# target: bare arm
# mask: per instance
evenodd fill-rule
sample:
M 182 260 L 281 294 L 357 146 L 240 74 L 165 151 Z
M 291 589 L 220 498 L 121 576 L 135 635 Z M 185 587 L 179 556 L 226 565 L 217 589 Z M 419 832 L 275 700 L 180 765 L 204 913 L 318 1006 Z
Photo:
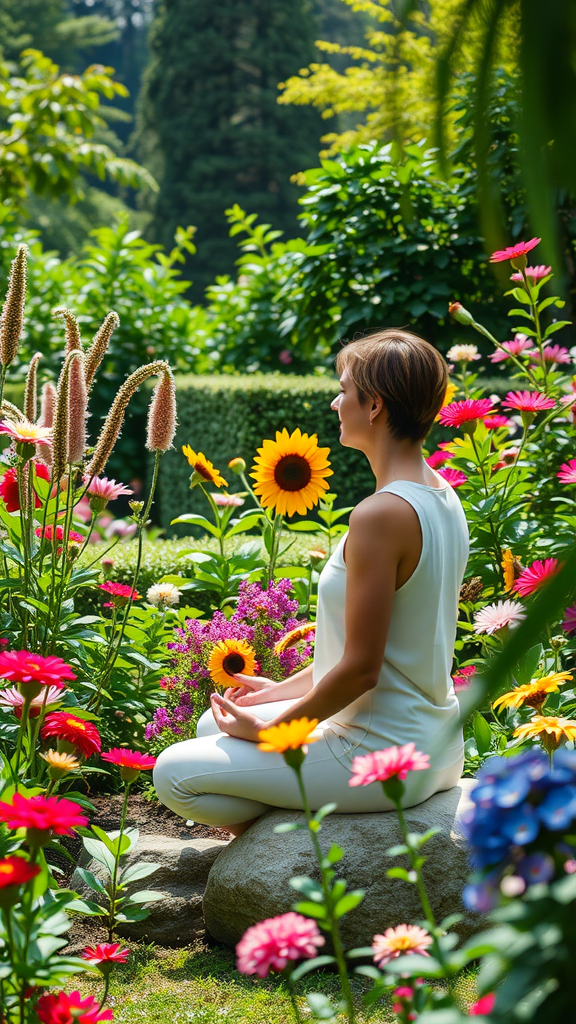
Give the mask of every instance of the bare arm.
M 259 688 L 238 696 L 234 696 L 234 691 L 227 692 L 227 696 L 239 706 L 246 707 L 269 702 L 302 697 L 312 689 L 312 666 L 311 664 L 280 683 L 243 675 L 236 675 L 235 678 L 245 686 L 252 686 L 257 680 L 265 683 Z

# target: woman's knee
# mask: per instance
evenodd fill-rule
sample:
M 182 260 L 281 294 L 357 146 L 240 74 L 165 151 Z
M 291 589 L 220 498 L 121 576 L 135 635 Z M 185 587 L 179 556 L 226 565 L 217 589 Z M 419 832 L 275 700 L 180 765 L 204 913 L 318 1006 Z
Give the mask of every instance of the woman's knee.
M 179 782 L 179 774 L 178 767 L 181 763 L 182 759 L 177 748 L 181 747 L 185 744 L 178 743 L 172 745 L 161 752 L 157 759 L 153 772 L 153 783 L 159 799 L 163 804 L 169 806 L 170 798 Z

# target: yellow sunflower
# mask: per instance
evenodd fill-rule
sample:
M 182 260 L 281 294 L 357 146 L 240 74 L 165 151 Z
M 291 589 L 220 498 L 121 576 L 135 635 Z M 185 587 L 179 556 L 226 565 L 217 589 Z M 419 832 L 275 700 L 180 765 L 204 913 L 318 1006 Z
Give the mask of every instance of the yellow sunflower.
M 321 737 L 311 735 L 318 724 L 318 719 L 311 720 L 304 718 L 281 723 L 276 726 L 272 726 L 259 732 L 258 737 L 261 741 L 258 748 L 267 752 L 283 753 L 288 750 L 298 750 L 305 744 L 315 741 Z
M 285 429 L 276 433 L 276 441 L 265 439 L 255 459 L 254 471 L 250 474 L 255 480 L 254 490 L 264 507 L 272 507 L 281 515 L 304 514 L 316 504 L 328 488 L 325 478 L 333 473 L 327 458 L 330 449 L 318 447 L 317 435 L 308 436 L 297 429 L 291 434 Z
M 256 656 L 253 647 L 245 640 L 227 639 L 215 644 L 210 655 L 207 668 L 213 681 L 217 686 L 224 688 L 236 685 L 232 675 L 239 673 L 250 675 L 254 674 Z
M 576 722 L 562 717 L 545 716 L 535 715 L 530 722 L 520 726 L 516 729 L 513 735 L 520 739 L 540 739 L 545 750 L 550 753 L 559 747 L 561 743 L 567 740 L 576 740 Z
M 456 394 L 457 390 L 457 386 L 453 383 L 449 381 L 447 384 L 445 395 L 442 405 L 442 409 L 443 408 L 452 402 Z M 435 417 L 435 421 L 439 421 L 440 413 Z
M 502 559 L 501 563 L 503 574 L 505 591 L 511 591 L 517 578 L 521 574 L 522 566 L 519 558 L 513 554 L 510 549 L 504 549 L 502 553 Z
M 275 654 L 279 655 L 312 633 L 316 631 L 316 623 L 306 623 L 291 630 L 277 641 L 274 647 Z
M 183 452 L 194 471 L 191 478 L 191 486 L 197 483 L 210 483 L 218 487 L 227 486 L 227 482 L 204 454 L 200 452 L 196 453 L 188 444 L 182 447 Z
M 561 672 L 552 674 L 519 686 L 512 691 L 506 693 L 498 698 L 492 705 L 493 709 L 502 708 L 512 708 L 517 709 L 523 706 L 533 707 L 539 712 L 545 702 L 549 693 L 559 692 L 559 686 L 568 680 L 572 680 L 573 676 L 567 672 Z

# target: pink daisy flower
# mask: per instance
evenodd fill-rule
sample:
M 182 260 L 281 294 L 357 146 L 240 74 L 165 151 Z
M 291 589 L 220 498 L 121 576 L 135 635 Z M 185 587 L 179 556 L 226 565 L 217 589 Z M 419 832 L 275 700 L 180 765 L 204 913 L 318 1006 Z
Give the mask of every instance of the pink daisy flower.
M 507 341 L 502 343 L 502 349 L 498 349 L 488 357 L 492 363 L 496 363 L 507 360 L 512 356 L 519 356 L 533 353 L 535 351 L 532 341 L 528 339 L 526 335 L 518 333 L 513 340 Z
M 409 771 L 426 770 L 429 766 L 429 756 L 415 750 L 415 743 L 409 743 L 401 747 L 393 746 L 380 751 L 354 757 L 352 767 L 353 774 L 349 782 L 349 786 L 368 785 L 376 781 L 384 782 L 393 777 L 397 777 L 401 781 L 405 780 Z
M 516 446 L 511 447 L 501 451 L 499 460 L 494 467 L 494 472 L 502 468 L 508 467 L 514 464 L 520 452 L 520 448 Z
M 576 483 L 576 459 L 571 459 L 569 462 L 562 464 L 556 475 L 559 480 L 563 483 L 568 484 Z
M 461 471 L 448 467 L 443 467 L 438 470 L 438 474 L 444 478 L 453 488 L 457 488 L 467 481 L 467 476 Z
M 495 993 L 489 993 L 478 1000 L 470 1007 L 469 1014 L 470 1016 L 479 1015 L 489 1015 L 494 1007 L 495 1003 Z
M 415 925 L 400 924 L 394 928 L 388 928 L 385 932 L 374 936 L 372 946 L 374 962 L 380 967 L 403 954 L 412 954 L 429 955 L 427 949 L 433 942 L 432 936 L 426 931 L 420 927 Z
M 476 667 L 471 665 L 457 669 L 451 677 L 454 685 L 455 692 L 461 691 L 469 688 L 473 677 L 476 673 Z
M 507 627 L 516 625 L 525 618 L 525 610 L 523 606 L 512 600 L 502 600 L 486 606 L 475 613 L 474 620 L 474 633 L 492 635 Z
M 66 691 L 59 686 L 51 685 L 44 688 L 42 692 L 30 701 L 29 712 L 29 718 L 38 717 L 44 708 L 48 709 L 61 701 Z M 22 693 L 15 687 L 0 690 L 0 707 L 7 710 L 11 709 L 19 720 L 21 719 L 22 711 L 26 699 L 26 695 Z
M 576 604 L 566 609 L 564 615 L 564 619 L 562 623 L 562 627 L 566 633 L 571 633 L 576 631 Z
M 493 402 L 489 399 L 468 399 L 451 403 L 442 408 L 439 415 L 440 423 L 446 426 L 459 427 L 463 424 L 480 419 L 489 414 L 493 408 Z
M 560 566 L 557 559 L 553 558 L 549 558 L 544 560 L 536 560 L 529 566 L 523 569 L 513 587 L 513 591 L 524 597 L 534 593 L 544 585 L 559 571 Z
M 290 961 L 317 956 L 319 946 L 324 945 L 325 941 L 314 921 L 294 912 L 288 913 L 264 920 L 248 928 L 236 947 L 237 961 L 237 969 L 244 974 L 256 974 L 262 978 L 266 977 L 270 970 L 281 972 Z
M 485 427 L 490 430 L 494 430 L 506 427 L 507 428 L 511 428 L 515 426 L 515 424 L 513 420 L 505 416 L 498 414 L 497 414 L 483 418 L 483 422 Z
M 543 350 L 543 358 L 546 363 L 553 364 L 570 364 L 572 360 L 568 349 L 558 344 L 546 346 Z M 535 352 L 532 356 L 532 360 L 536 363 L 541 363 L 540 353 Z
M 241 507 L 245 502 L 238 494 L 228 494 L 212 493 L 211 496 L 218 507 Z
M 534 413 L 553 408 L 555 404 L 554 399 L 548 397 L 544 394 L 540 392 L 521 391 L 511 392 L 507 393 L 502 405 L 504 408 L 516 409 L 521 412 L 530 412 Z
M 506 248 L 502 250 L 498 250 L 493 253 L 490 258 L 490 262 L 494 263 L 499 262 L 503 262 L 507 260 L 514 260 L 524 256 L 539 244 L 540 238 L 535 237 L 526 242 L 520 242 L 515 245 Z
M 549 266 L 540 265 L 533 267 L 525 267 L 525 275 L 534 283 L 552 273 L 552 268 Z M 518 283 L 523 283 L 523 278 L 521 273 L 518 272 L 511 275 L 511 280 Z
M 426 463 L 433 469 L 436 469 L 452 458 L 451 454 L 445 451 L 437 450 L 425 459 Z
M 129 956 L 129 949 L 121 947 L 121 943 L 110 943 L 106 942 L 92 946 L 87 946 L 81 953 L 81 957 L 87 960 L 95 966 L 126 962 Z

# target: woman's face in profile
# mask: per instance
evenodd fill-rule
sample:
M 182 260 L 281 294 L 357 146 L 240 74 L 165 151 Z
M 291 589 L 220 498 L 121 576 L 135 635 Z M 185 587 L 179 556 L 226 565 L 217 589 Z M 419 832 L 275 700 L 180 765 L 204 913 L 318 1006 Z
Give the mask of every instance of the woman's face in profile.
M 363 450 L 370 426 L 369 418 L 371 406 L 369 401 L 362 405 L 360 403 L 356 386 L 345 369 L 340 378 L 340 392 L 331 403 L 331 408 L 338 413 L 340 424 L 340 443 L 345 446 Z

